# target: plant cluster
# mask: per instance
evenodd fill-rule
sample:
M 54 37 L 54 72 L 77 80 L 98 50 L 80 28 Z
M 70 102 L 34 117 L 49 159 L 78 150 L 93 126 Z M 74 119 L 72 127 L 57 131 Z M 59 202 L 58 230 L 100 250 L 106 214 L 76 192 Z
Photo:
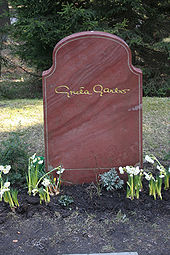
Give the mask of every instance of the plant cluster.
M 33 194 L 34 197 L 37 193 L 38 194 L 40 199 L 41 204 L 43 200 L 47 203 L 51 202 L 50 201 L 50 195 L 57 194 L 59 193 L 59 191 L 61 183 L 61 176 L 65 169 L 60 166 L 57 167 L 53 169 L 46 173 L 42 172 L 42 168 L 41 168 L 44 162 L 42 157 L 37 157 L 35 153 L 33 156 L 29 158 L 28 170 L 28 174 L 26 178 L 27 179 L 28 193 L 29 195 Z M 58 175 L 57 183 L 55 183 L 56 181 L 56 177 L 52 180 L 49 176 L 49 174 L 53 172 L 54 170 Z
M 70 205 L 70 204 L 74 202 L 73 198 L 67 195 L 62 195 L 59 200 L 59 202 L 62 206 L 66 207 Z
M 168 190 L 169 188 L 170 168 L 167 170 L 159 161 L 154 155 L 150 156 L 146 155 L 145 160 L 156 168 L 156 173 L 149 171 L 144 170 L 139 168 L 139 166 L 135 167 L 131 166 L 119 167 L 120 176 L 127 172 L 128 177 L 127 186 L 127 194 L 126 196 L 132 200 L 135 198 L 139 199 L 139 193 L 143 190 L 143 186 L 142 182 L 144 177 L 149 183 L 149 195 L 154 197 L 154 199 L 158 198 L 162 199 L 162 193 L 161 195 L 163 181 L 164 179 L 164 189 Z M 28 172 L 26 177 L 28 190 L 28 194 L 31 196 L 39 195 L 40 205 L 44 200 L 45 204 L 50 202 L 50 196 L 59 194 L 62 180 L 61 177 L 65 169 L 61 165 L 55 168 L 46 173 L 45 174 L 43 166 L 44 164 L 44 157 L 39 157 L 35 154 L 29 158 L 28 168 Z M 11 169 L 11 165 L 0 165 L 0 201 L 4 200 L 4 202 L 9 203 L 12 210 L 19 206 L 18 199 L 18 190 L 10 188 L 10 183 L 8 179 L 4 177 L 9 173 Z M 98 184 L 100 187 L 99 192 L 99 196 L 101 193 L 101 186 L 105 187 L 109 191 L 117 190 L 122 188 L 124 184 L 124 180 L 121 180 L 115 168 L 112 168 L 111 170 L 103 174 L 99 175 L 100 179 Z M 73 203 L 73 198 L 66 195 L 62 195 L 59 199 L 60 204 L 66 207 L 72 203 Z M 56 178 L 51 177 L 50 174 L 55 171 L 58 177 Z
M 39 195 L 40 203 L 41 204 L 44 200 L 46 204 L 50 202 L 50 195 L 55 195 L 59 194 L 61 183 L 62 181 L 61 176 L 65 169 L 60 166 L 57 167 L 46 173 L 44 171 L 44 159 L 43 157 L 39 157 L 34 154 L 33 156 L 29 158 L 28 168 L 28 172 L 26 176 L 27 185 L 28 189 L 28 193 L 31 197 L 31 195 L 35 196 L 36 194 Z M 5 165 L 7 166 L 0 165 L 0 201 L 4 200 L 4 202 L 9 203 L 10 206 L 13 211 L 17 207 L 19 207 L 18 196 L 18 191 L 19 190 L 10 188 L 10 183 L 7 177 L 5 181 L 3 176 L 9 173 L 11 169 L 11 165 Z M 50 176 L 50 175 L 54 170 L 58 176 L 58 178 L 57 179 Z
M 143 170 L 139 169 L 139 166 L 135 167 L 129 166 L 127 166 L 123 168 L 121 167 L 119 167 L 120 174 L 124 174 L 125 171 L 128 175 L 127 188 L 127 198 L 131 198 L 133 200 L 135 196 L 138 200 L 139 198 L 139 193 L 142 189 L 142 171 Z
M 104 188 L 105 187 L 107 190 L 111 191 L 117 189 L 115 190 L 120 189 L 123 187 L 124 183 L 124 181 L 119 178 L 121 177 L 119 177 L 115 168 L 111 168 L 111 170 L 102 174 L 98 175 L 100 176 L 100 182 Z
M 18 200 L 17 196 L 18 192 L 16 189 L 11 189 L 10 187 L 10 183 L 7 178 L 5 181 L 3 176 L 8 174 L 11 168 L 11 166 L 10 165 L 2 166 L 1 164 L 0 169 L 0 201 L 4 200 L 4 202 L 9 203 L 10 206 L 12 210 L 15 210 L 15 207 L 19 206 Z
M 167 190 L 169 189 L 169 183 L 170 171 L 170 167 L 167 171 L 165 168 L 158 160 L 154 155 L 151 155 L 149 158 L 148 154 L 145 158 L 146 161 L 153 165 L 156 169 L 156 173 L 155 175 L 151 172 L 148 173 L 144 172 L 145 177 L 149 182 L 149 195 L 153 195 L 154 197 L 154 199 L 156 199 L 156 195 L 161 199 L 162 199 L 162 195 L 161 194 L 163 180 L 164 178 L 164 189 Z
M 14 132 L 9 136 L 7 140 L 1 142 L 0 153 L 0 161 L 2 165 L 11 165 L 11 170 L 9 173 L 9 180 L 10 178 L 12 184 L 20 184 L 25 182 L 25 176 L 27 171 L 28 163 L 28 152 L 26 144 L 21 140 L 19 134 Z
M 170 189 L 169 188 L 170 167 L 167 171 L 164 166 L 159 162 L 157 158 L 153 155 L 150 156 L 146 155 L 145 160 L 150 163 L 155 167 L 156 167 L 156 174 L 151 173 L 153 172 L 144 171 L 143 169 L 139 169 L 139 166 L 135 167 L 129 166 L 123 167 L 119 167 L 120 174 L 124 174 L 125 172 L 128 174 L 127 191 L 127 198 L 129 198 L 133 200 L 135 196 L 138 200 L 139 198 L 139 192 L 142 191 L 143 186 L 142 183 L 143 176 L 149 183 L 149 195 L 154 197 L 155 201 L 157 197 L 161 199 L 162 199 L 162 195 L 161 193 L 163 180 L 164 178 L 164 189 L 166 190 Z

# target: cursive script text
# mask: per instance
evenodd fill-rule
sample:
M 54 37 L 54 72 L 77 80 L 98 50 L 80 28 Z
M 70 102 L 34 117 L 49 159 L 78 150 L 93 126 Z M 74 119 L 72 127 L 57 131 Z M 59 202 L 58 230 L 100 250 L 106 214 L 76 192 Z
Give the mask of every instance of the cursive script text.
M 64 94 L 69 98 L 74 95 L 85 95 L 92 96 L 94 94 L 99 94 L 99 96 L 103 96 L 105 94 L 121 94 L 123 95 L 127 93 L 131 89 L 127 89 L 109 88 L 105 88 L 100 84 L 98 84 L 93 86 L 92 91 L 87 90 L 86 88 L 82 86 L 77 90 L 71 90 L 69 86 L 65 85 L 61 85 L 56 87 L 55 89 L 55 93 L 58 94 Z

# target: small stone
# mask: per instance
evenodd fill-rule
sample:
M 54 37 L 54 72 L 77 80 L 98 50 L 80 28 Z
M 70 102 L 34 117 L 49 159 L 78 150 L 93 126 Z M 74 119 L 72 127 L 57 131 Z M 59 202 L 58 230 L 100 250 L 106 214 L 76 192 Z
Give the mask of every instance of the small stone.
M 19 241 L 17 240 L 13 240 L 13 243 L 17 243 Z

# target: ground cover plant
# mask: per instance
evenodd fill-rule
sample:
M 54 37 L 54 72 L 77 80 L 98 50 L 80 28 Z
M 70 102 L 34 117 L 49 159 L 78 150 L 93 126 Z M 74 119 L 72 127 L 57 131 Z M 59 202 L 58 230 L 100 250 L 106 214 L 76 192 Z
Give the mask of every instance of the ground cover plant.
M 29 196 L 27 186 L 20 187 L 17 195 L 19 206 L 15 209 L 16 213 L 12 213 L 8 204 L 3 201 L 0 204 L 0 236 L 1 252 L 8 255 L 13 251 L 13 254 L 47 254 L 80 253 L 127 251 L 137 251 L 139 255 L 157 254 L 168 255 L 169 253 L 168 249 L 169 235 L 168 222 L 170 209 L 169 204 L 170 194 L 169 190 L 163 190 L 166 186 L 162 183 L 161 197 L 156 193 L 156 201 L 153 194 L 149 196 L 150 187 L 147 179 L 143 174 L 142 190 L 139 194 L 139 200 L 136 192 L 133 200 L 126 197 L 127 192 L 125 184 L 121 189 L 114 188 L 108 191 L 100 183 L 68 186 L 62 186 L 57 196 L 50 194 L 50 202 L 47 201 L 40 204 L 40 198 L 38 194 Z M 2 117 L 0 121 L 0 137 L 1 141 L 5 141 L 15 132 L 19 137 L 27 146 L 27 152 L 30 158 L 37 151 L 37 157 L 44 156 L 43 131 L 43 113 L 42 100 L 25 100 L 5 100 L 0 102 L 0 113 Z M 158 172 L 157 165 L 164 166 L 167 172 L 169 163 L 168 156 L 168 141 L 167 137 L 168 121 L 168 107 L 169 102 L 167 98 L 143 98 L 143 121 L 144 155 L 148 154 L 152 161 L 151 153 L 153 153 L 162 165 L 145 162 L 144 167 L 148 175 Z
M 5 140 L 1 142 L 0 153 L 0 159 L 1 165 L 8 165 L 12 166 L 12 170 L 9 173 L 9 179 L 11 179 L 11 183 L 14 184 L 21 186 L 20 185 L 25 182 L 25 175 L 27 170 L 28 164 L 28 157 L 27 148 L 26 144 L 24 144 L 23 140 L 21 140 L 19 135 L 15 132 L 11 132 L 13 133 Z

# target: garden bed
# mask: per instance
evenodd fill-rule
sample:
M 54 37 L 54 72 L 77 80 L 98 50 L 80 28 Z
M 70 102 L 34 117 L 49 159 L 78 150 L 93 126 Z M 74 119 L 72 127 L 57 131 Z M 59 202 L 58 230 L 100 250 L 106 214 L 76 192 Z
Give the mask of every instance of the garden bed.
M 63 186 L 59 195 L 51 197 L 51 202 L 47 205 L 44 204 L 40 205 L 38 198 L 29 196 L 26 189 L 20 191 L 19 196 L 20 207 L 13 214 L 7 204 L 0 203 L 0 254 L 10 255 L 15 254 L 19 255 L 22 254 L 26 255 L 51 254 L 49 255 L 76 253 L 87 253 L 137 251 L 139 255 L 169 255 L 168 244 L 169 239 L 168 224 L 170 209 L 169 201 L 170 199 L 170 190 L 162 192 L 163 199 L 154 200 L 152 196 L 148 196 L 148 189 L 144 181 L 144 191 L 140 193 L 140 198 L 132 200 L 126 198 L 126 192 L 125 188 L 118 191 L 108 191 L 102 189 L 100 197 L 97 191 L 97 186 L 94 184 L 90 184 L 67 186 Z M 67 207 L 60 205 L 59 200 L 62 195 L 70 196 L 74 202 Z

